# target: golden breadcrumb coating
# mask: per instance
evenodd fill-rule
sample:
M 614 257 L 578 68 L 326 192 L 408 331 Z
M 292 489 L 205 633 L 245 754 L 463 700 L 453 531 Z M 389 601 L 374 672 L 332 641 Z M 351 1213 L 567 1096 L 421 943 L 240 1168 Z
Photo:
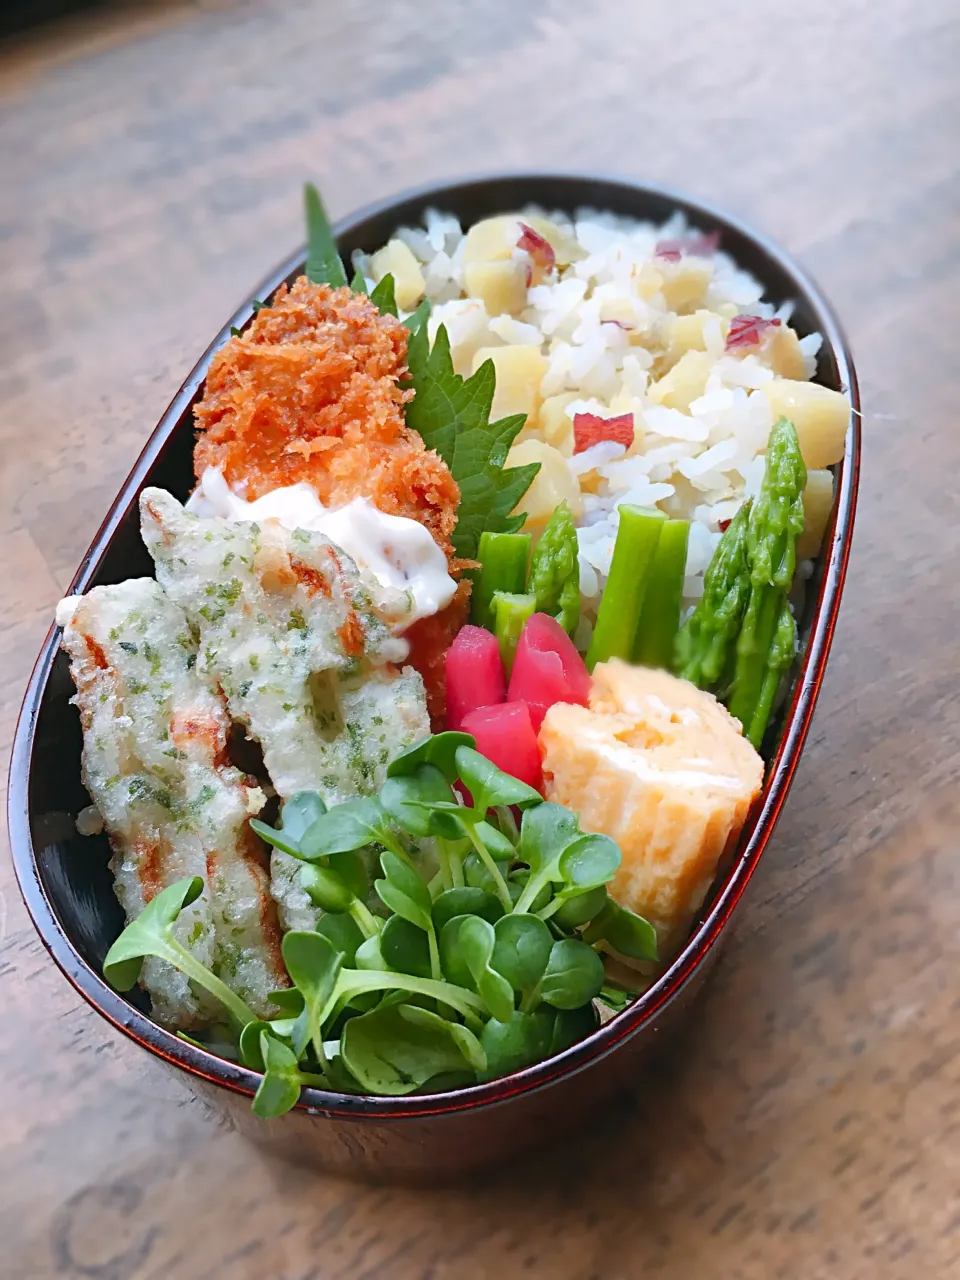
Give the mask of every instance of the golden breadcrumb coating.
M 243 335 L 230 340 L 215 356 L 206 379 L 205 394 L 194 410 L 198 435 L 194 458 L 198 481 L 207 467 L 219 468 L 230 483 L 251 500 L 273 489 L 303 481 L 312 484 L 324 505 L 339 506 L 358 496 L 368 497 L 381 511 L 419 520 L 449 557 L 453 555 L 450 538 L 456 522 L 460 491 L 445 462 L 404 423 L 403 404 L 413 394 L 398 385 L 406 373 L 406 328 L 394 317 L 382 315 L 365 296 L 298 278 L 290 289 L 282 284 L 269 307 L 262 308 Z

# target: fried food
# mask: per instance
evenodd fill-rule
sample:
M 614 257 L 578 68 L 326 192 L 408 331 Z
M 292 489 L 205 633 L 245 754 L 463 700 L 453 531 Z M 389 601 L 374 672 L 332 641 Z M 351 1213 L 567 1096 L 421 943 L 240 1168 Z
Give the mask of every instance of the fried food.
M 222 700 L 196 673 L 197 647 L 184 614 L 152 579 L 139 579 L 96 589 L 58 611 L 65 628 L 61 643 L 70 657 L 84 737 L 81 776 L 102 817 L 114 852 L 111 862 L 117 895 L 129 921 L 162 889 L 185 876 L 199 875 L 206 881 L 203 895 L 181 913 L 174 930 L 180 941 L 264 1017 L 274 1012 L 267 993 L 287 983 L 280 948 L 280 934 L 266 867 L 266 853 L 246 821 L 266 802 L 262 790 L 226 760 L 229 720 Z M 184 976 L 163 961 L 148 957 L 143 966 L 141 984 L 150 992 L 156 1017 L 170 1027 L 188 1029 L 202 1024 L 220 1012 L 216 1000 L 193 990 Z
M 157 578 L 200 634 L 198 673 L 224 692 L 231 715 L 262 748 L 266 770 L 283 800 L 302 790 L 317 790 L 329 805 L 378 789 L 388 756 L 430 731 L 422 680 L 411 667 L 400 671 L 386 664 L 396 643 L 372 607 L 354 564 L 318 532 L 289 531 L 274 521 L 259 523 L 196 518 L 163 490 L 146 489 L 141 497 L 143 538 L 156 563 Z M 292 858 L 274 849 L 271 855 L 272 884 L 284 927 L 311 927 L 317 916 L 302 891 Z
M 468 618 L 472 582 L 462 579 L 450 604 L 436 614 L 416 620 L 403 635 L 410 645 L 409 662 L 420 674 L 424 682 L 431 725 L 436 732 L 445 727 L 446 697 L 445 653 Z
M 339 507 L 358 495 L 369 498 L 380 510 L 421 521 L 449 557 L 460 494 L 446 463 L 404 424 L 403 405 L 412 394 L 398 385 L 406 372 L 406 329 L 394 317 L 381 315 L 368 299 L 347 290 L 312 284 L 301 276 L 290 289 L 281 285 L 269 307 L 262 308 L 242 336 L 231 339 L 215 356 L 206 379 L 204 396 L 194 410 L 198 434 L 194 458 L 198 482 L 208 466 L 221 470 L 231 486 L 251 500 L 275 488 L 305 481 L 312 485 L 325 505 Z

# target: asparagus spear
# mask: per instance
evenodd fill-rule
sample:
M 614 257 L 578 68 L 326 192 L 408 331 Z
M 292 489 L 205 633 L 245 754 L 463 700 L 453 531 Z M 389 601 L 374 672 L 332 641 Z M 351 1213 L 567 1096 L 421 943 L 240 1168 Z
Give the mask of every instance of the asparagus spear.
M 578 543 L 575 525 L 566 502 L 562 502 L 550 518 L 532 554 L 528 591 L 536 596 L 536 611 L 553 615 L 569 634 L 573 633 L 579 620 L 580 603 Z
M 736 641 L 750 591 L 749 565 L 747 558 L 747 530 L 751 504 L 749 499 L 739 509 L 721 538 L 705 574 L 703 596 L 678 633 L 675 646 L 675 671 L 703 689 L 716 689 L 725 671 L 733 667 Z
M 501 656 L 508 679 L 512 671 L 513 662 L 522 630 L 527 620 L 536 610 L 536 597 L 532 594 L 509 593 L 496 591 L 492 603 L 492 610 L 494 618 L 494 631 L 498 641 Z
M 644 600 L 633 657 L 634 661 L 646 666 L 671 669 L 673 660 L 674 643 L 679 624 L 687 551 L 689 522 L 682 520 L 667 520 L 661 531 Z
M 629 660 L 632 655 L 652 563 L 666 518 L 659 510 L 625 504 L 619 507 L 620 518 L 610 571 L 603 593 L 596 624 L 586 658 L 587 668 L 592 671 L 597 662 L 613 657 Z
M 802 495 L 807 476 L 794 426 L 785 417 L 774 425 L 768 446 L 763 483 L 747 522 L 746 544 L 750 570 L 750 593 L 737 646 L 732 690 L 728 705 L 730 712 L 742 723 L 745 736 L 758 748 L 765 732 L 780 679 L 792 660 L 796 644 L 796 628 L 786 600 L 796 565 L 796 542 L 804 526 Z
M 493 594 L 498 591 L 514 594 L 524 593 L 531 539 L 529 534 L 514 534 L 485 532 L 480 535 L 477 556 L 481 566 L 474 579 L 471 618 L 474 623 L 493 631 L 495 622 L 492 607 Z

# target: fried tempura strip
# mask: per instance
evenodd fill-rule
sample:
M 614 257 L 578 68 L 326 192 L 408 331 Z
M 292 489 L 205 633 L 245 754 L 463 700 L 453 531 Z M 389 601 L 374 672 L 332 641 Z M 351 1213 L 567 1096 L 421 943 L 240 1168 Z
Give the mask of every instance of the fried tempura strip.
M 147 489 L 141 499 L 143 537 L 156 562 L 158 580 L 183 609 L 200 636 L 199 672 L 222 689 L 232 714 L 260 744 L 273 785 L 283 798 L 303 789 L 318 790 L 331 804 L 357 792 L 358 784 L 338 740 L 344 729 L 335 676 L 357 672 L 363 663 L 382 661 L 394 642 L 373 610 L 353 564 L 319 533 L 286 530 L 276 522 L 237 522 L 193 517 L 164 491 Z
M 163 491 L 145 490 L 141 500 L 144 539 L 156 561 L 158 578 L 200 632 L 199 671 L 224 690 L 233 715 L 260 744 L 272 783 L 283 799 L 301 790 L 317 790 L 331 806 L 355 794 L 375 791 L 382 782 L 387 758 L 430 730 L 422 682 L 415 670 L 371 665 L 390 651 L 391 638 L 372 610 L 353 563 L 318 533 L 287 531 L 273 521 L 258 524 L 195 518 Z M 274 891 L 284 927 L 311 927 L 317 917 L 301 888 L 295 860 L 274 850 L 270 857 Z
M 63 646 L 70 656 L 84 736 L 82 780 L 103 818 L 114 852 L 111 862 L 117 895 L 129 921 L 165 886 L 187 875 L 199 875 L 206 881 L 203 895 L 182 913 L 175 928 L 180 941 L 263 1015 L 271 1011 L 266 992 L 286 982 L 279 952 L 279 935 L 261 850 L 249 830 L 246 817 L 262 808 L 264 794 L 226 761 L 227 716 L 221 701 L 195 674 L 196 645 L 184 615 L 153 580 L 141 579 L 96 589 L 62 608 Z M 162 961 L 147 959 L 141 977 L 159 1021 L 183 1029 L 195 1027 L 220 1012 L 215 1001 L 195 994 L 183 976 Z

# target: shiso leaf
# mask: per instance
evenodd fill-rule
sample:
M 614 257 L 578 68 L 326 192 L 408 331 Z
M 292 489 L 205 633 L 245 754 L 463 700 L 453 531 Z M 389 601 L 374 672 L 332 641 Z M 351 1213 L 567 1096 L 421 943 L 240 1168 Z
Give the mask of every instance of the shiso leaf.
M 457 522 L 452 541 L 458 557 L 475 559 L 481 532 L 517 532 L 525 517 L 511 514 L 539 471 L 539 463 L 503 469 L 509 449 L 524 424 L 525 414 L 511 415 L 491 423 L 489 418 L 495 387 L 494 363 L 487 359 L 468 380 L 455 373 L 447 330 L 440 324 L 431 350 L 426 325 L 422 324 L 410 334 L 408 345 L 409 386 L 417 393 L 406 409 L 407 425 L 418 432 L 428 448 L 434 449 L 445 460 L 462 493 Z

